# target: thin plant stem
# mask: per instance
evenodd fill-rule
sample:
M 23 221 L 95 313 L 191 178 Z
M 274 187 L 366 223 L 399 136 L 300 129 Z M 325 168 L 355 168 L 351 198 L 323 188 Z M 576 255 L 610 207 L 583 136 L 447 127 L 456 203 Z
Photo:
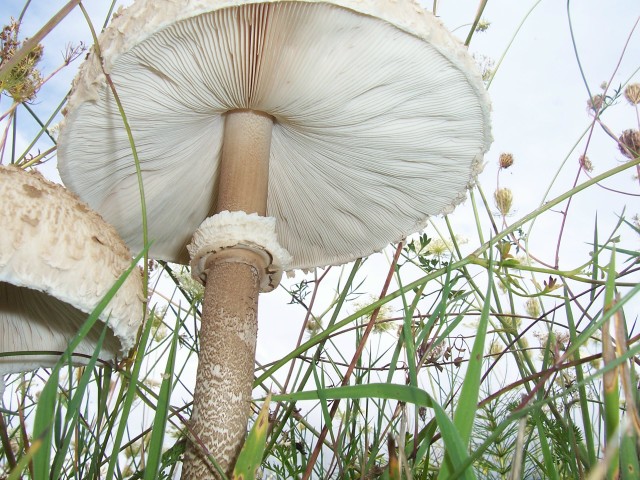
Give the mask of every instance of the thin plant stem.
M 372 313 L 369 322 L 351 362 L 341 382 L 343 386 L 347 384 L 352 373 L 365 345 L 367 339 L 375 323 L 381 307 L 377 307 Z M 303 480 L 309 480 L 324 440 L 328 432 L 328 427 L 326 424 L 322 430 L 313 452 L 310 458 L 303 476 Z M 384 285 L 379 298 L 384 298 L 388 289 L 390 283 L 398 260 L 402 249 L 402 241 L 397 245 L 395 254 Z M 333 418 L 339 406 L 339 401 L 337 400 L 333 403 L 330 415 Z

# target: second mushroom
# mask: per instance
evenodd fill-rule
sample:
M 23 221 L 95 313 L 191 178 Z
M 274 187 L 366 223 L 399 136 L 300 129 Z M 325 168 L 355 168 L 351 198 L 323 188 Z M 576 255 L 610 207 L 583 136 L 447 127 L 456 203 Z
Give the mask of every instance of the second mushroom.
M 211 454 L 226 472 L 231 472 L 246 432 L 254 373 L 258 293 L 277 287 L 282 271 L 345 263 L 372 253 L 424 227 L 429 216 L 450 212 L 462 200 L 481 169 L 483 155 L 491 142 L 488 98 L 473 59 L 434 17 L 410 0 L 275 1 L 268 3 L 185 0 L 139 0 L 117 15 L 99 39 L 103 59 L 92 53 L 76 78 L 59 140 L 59 168 L 63 182 L 113 224 L 134 250 L 142 248 L 138 185 L 127 135 L 102 69 L 111 76 L 126 113 L 140 159 L 147 204 L 152 257 L 191 265 L 193 276 L 206 284 L 200 336 L 200 354 L 190 429 L 196 441 L 189 444 L 182 476 L 186 478 L 215 478 L 205 454 Z

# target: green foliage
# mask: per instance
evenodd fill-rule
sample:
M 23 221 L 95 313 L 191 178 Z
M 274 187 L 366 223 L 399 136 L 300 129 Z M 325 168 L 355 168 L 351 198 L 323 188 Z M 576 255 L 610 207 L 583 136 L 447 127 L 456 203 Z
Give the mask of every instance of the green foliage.
M 270 394 L 265 400 L 256 420 L 249 433 L 235 465 L 232 480 L 253 480 L 257 471 L 261 464 L 266 442 L 269 425 L 269 416 Z

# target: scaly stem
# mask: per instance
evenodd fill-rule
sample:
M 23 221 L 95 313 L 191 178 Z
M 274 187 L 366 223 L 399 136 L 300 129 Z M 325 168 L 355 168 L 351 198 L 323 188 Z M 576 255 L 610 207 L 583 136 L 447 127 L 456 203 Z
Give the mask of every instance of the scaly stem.
M 255 351 L 257 332 L 257 305 L 262 272 L 267 268 L 261 256 L 249 250 L 241 248 L 229 248 L 209 256 L 206 265 L 206 281 L 200 333 L 200 350 L 192 415 L 189 427 L 196 441 L 187 443 L 182 479 L 207 479 L 220 477 L 206 455 L 211 455 L 226 474 L 230 475 L 244 440 L 250 411 L 252 386 L 254 378 Z M 226 114 L 216 213 L 228 210 L 265 215 L 268 189 L 268 167 L 273 119 L 268 116 L 254 111 L 238 110 Z

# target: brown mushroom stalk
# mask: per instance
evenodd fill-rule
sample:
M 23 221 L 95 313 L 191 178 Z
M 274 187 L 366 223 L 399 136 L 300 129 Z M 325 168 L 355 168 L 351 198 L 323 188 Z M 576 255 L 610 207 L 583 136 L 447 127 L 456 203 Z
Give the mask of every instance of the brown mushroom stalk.
M 268 266 L 262 256 L 246 248 L 227 248 L 209 255 L 205 261 L 205 291 L 200 332 L 200 349 L 193 409 L 189 427 L 194 435 L 214 457 L 220 466 L 227 474 L 231 473 L 245 436 L 250 409 L 258 325 L 257 320 L 258 297 L 263 273 Z M 233 111 L 226 114 L 217 207 L 217 211 L 240 211 L 265 215 L 267 202 L 268 166 L 272 121 L 269 116 L 254 111 Z M 210 478 L 213 469 L 199 444 L 190 442 L 187 447 L 182 474 L 184 479 Z
M 249 251 L 230 249 L 214 255 L 208 262 L 207 277 L 199 338 L 200 349 L 193 408 L 189 428 L 198 441 L 202 441 L 205 447 L 227 474 L 231 473 L 245 437 L 250 410 L 257 332 L 258 288 L 260 284 L 260 271 L 264 268 L 260 257 Z M 188 442 L 181 478 L 188 479 L 211 478 L 213 469 L 199 444 Z
M 217 208 L 216 213 L 224 211 L 242 211 L 248 213 L 256 213 L 261 216 L 266 216 L 269 166 L 269 158 L 273 121 L 272 117 L 264 113 L 248 110 L 237 110 L 225 113 L 223 145 L 220 167 Z

